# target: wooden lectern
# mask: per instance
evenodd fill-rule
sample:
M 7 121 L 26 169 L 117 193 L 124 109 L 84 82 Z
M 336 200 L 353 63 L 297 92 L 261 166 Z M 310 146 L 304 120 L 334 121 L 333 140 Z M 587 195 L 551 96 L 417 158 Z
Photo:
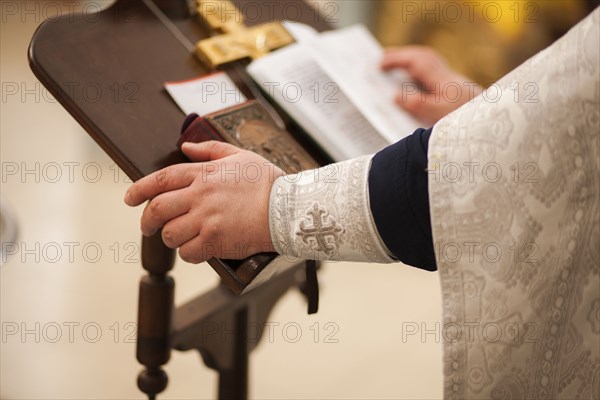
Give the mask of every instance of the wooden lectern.
M 171 164 L 187 162 L 176 146 L 183 115 L 163 89 L 164 81 L 184 80 L 210 72 L 186 47 L 182 38 L 194 43 L 212 34 L 194 18 L 187 0 L 118 0 L 113 6 L 97 14 L 67 15 L 44 22 L 37 30 L 30 44 L 29 57 L 32 70 L 53 95 L 133 181 Z M 243 399 L 247 397 L 248 356 L 258 342 L 246 340 L 248 324 L 263 325 L 276 301 L 292 286 L 305 287 L 304 263 L 298 264 L 242 295 L 256 276 L 273 259 L 273 255 L 258 255 L 242 261 L 211 260 L 210 264 L 223 279 L 219 286 L 184 305 L 174 308 L 174 280 L 168 275 L 174 263 L 175 252 L 164 245 L 159 233 L 142 241 L 142 265 L 148 273 L 140 282 L 138 320 L 137 359 L 145 368 L 138 377 L 138 387 L 152 399 L 167 387 L 168 377 L 161 367 L 169 361 L 171 349 L 198 350 L 207 366 L 219 372 L 219 399 Z M 249 8 L 240 0 L 234 2 L 245 16 L 249 27 L 272 20 L 294 19 L 324 31 L 328 27 L 316 11 L 300 0 L 253 1 Z M 247 98 L 254 99 L 244 67 L 248 60 L 243 58 L 218 67 L 230 75 Z M 280 109 L 274 106 L 290 133 L 320 163 L 328 162 L 327 157 L 305 137 L 298 126 Z M 205 334 L 208 326 L 235 333 L 234 338 Z M 81 88 L 89 88 L 100 89 L 100 97 Z M 313 269 L 316 263 L 308 261 Z

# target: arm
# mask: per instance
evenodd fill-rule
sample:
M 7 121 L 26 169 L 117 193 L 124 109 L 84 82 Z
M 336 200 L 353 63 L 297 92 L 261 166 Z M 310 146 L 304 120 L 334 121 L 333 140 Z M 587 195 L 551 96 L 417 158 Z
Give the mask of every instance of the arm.
M 315 170 L 277 179 L 271 192 L 270 205 L 270 233 L 274 246 L 279 253 L 307 259 L 326 259 L 386 263 L 398 261 L 427 270 L 436 270 L 430 222 L 427 183 L 427 146 L 431 130 L 419 129 L 412 135 L 372 156 L 366 156 Z
M 212 257 L 243 258 L 257 252 L 276 251 L 284 255 L 306 259 L 323 259 L 388 263 L 398 260 L 429 270 L 435 269 L 427 200 L 427 175 L 421 162 L 426 162 L 426 149 L 429 131 L 420 130 L 373 156 L 366 156 L 314 170 L 286 176 L 276 167 L 258 155 L 221 142 L 206 142 L 199 144 L 186 144 L 182 149 L 190 159 L 201 162 L 172 166 L 145 177 L 131 186 L 125 197 L 127 205 L 136 206 L 149 199 L 142 216 L 141 223 L 143 235 L 150 235 L 162 227 L 162 237 L 167 246 L 179 249 L 180 256 L 186 261 L 196 263 L 204 261 Z M 228 171 L 242 170 L 250 164 L 261 166 L 260 179 L 250 182 Z M 395 204 L 395 198 L 403 198 L 404 203 Z M 378 205 L 376 212 L 372 213 L 373 201 Z

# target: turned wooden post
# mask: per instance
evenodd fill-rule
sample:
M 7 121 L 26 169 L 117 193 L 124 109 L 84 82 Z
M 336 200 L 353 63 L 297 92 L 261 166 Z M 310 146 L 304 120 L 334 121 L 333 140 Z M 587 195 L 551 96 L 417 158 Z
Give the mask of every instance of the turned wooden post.
M 171 334 L 174 305 L 174 279 L 167 274 L 173 267 L 175 259 L 175 251 L 166 247 L 161 239 L 161 230 L 150 237 L 143 237 L 142 242 L 142 266 L 149 274 L 142 278 L 139 285 L 138 324 L 138 331 L 136 355 L 137 359 L 146 368 L 138 374 L 137 384 L 139 389 L 146 394 L 150 400 L 156 399 L 156 395 L 164 391 L 168 383 L 168 376 L 161 366 L 169 362 L 171 349 Z M 182 18 L 189 16 L 189 9 L 185 1 L 155 0 L 155 4 L 168 16 Z
M 163 391 L 168 383 L 168 376 L 162 368 L 170 359 L 171 344 L 170 339 L 174 301 L 174 280 L 168 274 L 174 264 L 175 252 L 163 244 L 160 231 L 151 237 L 144 237 L 142 241 L 142 266 L 149 273 L 140 280 L 139 292 L 137 343 L 136 355 L 138 361 L 146 368 L 140 372 L 137 382 L 139 389 L 146 394 L 150 400 L 155 399 L 157 394 Z
M 248 398 L 249 351 L 250 352 L 248 341 L 248 307 L 246 306 L 236 312 L 233 318 L 235 335 L 234 342 L 231 346 L 233 349 L 233 365 L 231 369 L 227 370 L 221 370 L 219 374 L 219 399 L 228 400 L 242 400 Z

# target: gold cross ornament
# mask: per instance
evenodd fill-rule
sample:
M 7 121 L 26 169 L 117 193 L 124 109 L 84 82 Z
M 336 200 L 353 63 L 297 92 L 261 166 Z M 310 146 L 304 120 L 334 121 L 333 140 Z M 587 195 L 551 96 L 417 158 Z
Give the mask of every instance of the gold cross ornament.
M 287 31 L 280 22 L 272 22 L 250 27 L 245 26 L 243 16 L 236 6 L 227 0 L 196 0 L 198 13 L 209 29 L 218 35 L 199 41 L 196 46 L 196 53 L 202 62 L 212 69 L 228 63 L 246 58 L 256 59 L 267 54 L 271 51 L 278 49 L 294 42 L 293 38 Z

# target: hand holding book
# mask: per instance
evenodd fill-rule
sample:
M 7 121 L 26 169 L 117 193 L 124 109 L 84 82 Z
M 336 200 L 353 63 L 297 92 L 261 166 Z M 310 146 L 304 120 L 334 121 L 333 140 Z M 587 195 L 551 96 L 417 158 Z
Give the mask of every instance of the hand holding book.
M 162 227 L 162 237 L 165 244 L 172 249 L 179 248 L 179 254 L 184 261 L 199 263 L 213 257 L 242 259 L 259 252 L 275 252 L 269 233 L 268 202 L 271 187 L 275 179 L 283 175 L 283 171 L 257 154 L 220 141 L 208 141 L 201 143 L 183 143 L 182 150 L 193 163 L 176 165 L 160 170 L 141 179 L 131 186 L 125 196 L 125 203 L 130 206 L 137 206 L 148 200 L 141 219 L 141 231 L 146 236 L 150 236 Z M 247 167 L 252 168 L 254 179 L 242 179 L 238 172 Z
M 398 86 L 394 101 L 401 108 L 419 120 L 428 125 L 433 125 L 440 119 L 480 94 L 483 89 L 476 83 L 469 80 L 451 69 L 440 55 L 432 49 L 424 46 L 407 46 L 399 48 L 390 49 L 386 51 L 381 62 L 381 67 L 385 72 L 400 69 L 406 71 L 414 81 L 412 84 Z

